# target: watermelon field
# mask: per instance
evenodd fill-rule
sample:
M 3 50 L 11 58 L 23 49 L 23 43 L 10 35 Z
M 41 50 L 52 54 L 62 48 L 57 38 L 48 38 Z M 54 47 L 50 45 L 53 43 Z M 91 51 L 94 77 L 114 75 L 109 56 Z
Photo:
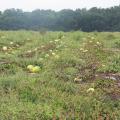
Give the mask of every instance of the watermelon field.
M 86 32 L 78 31 L 64 32 L 28 31 L 21 30 L 17 31 L 0 31 L 0 120 L 120 120 L 120 32 Z

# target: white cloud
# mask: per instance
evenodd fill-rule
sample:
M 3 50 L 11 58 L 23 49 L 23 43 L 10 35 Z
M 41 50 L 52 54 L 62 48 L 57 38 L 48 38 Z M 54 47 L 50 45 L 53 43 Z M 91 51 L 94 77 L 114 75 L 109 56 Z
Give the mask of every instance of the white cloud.
M 119 5 L 119 0 L 3 0 L 5 1 L 1 0 L 0 1 L 0 10 L 4 10 L 10 8 L 18 8 L 22 9 L 26 11 L 30 11 L 36 9 L 49 9 L 58 10 L 70 8 L 70 9 L 83 8 L 99 7 L 100 7 L 104 8 L 113 6 L 118 5 Z

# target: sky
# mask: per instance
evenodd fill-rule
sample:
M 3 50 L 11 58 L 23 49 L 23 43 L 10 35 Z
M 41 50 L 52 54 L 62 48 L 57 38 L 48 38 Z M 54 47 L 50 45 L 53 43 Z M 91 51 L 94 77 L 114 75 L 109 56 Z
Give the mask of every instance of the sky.
M 119 5 L 120 4 L 120 0 L 0 0 L 0 11 L 2 11 L 6 9 L 13 8 L 23 9 L 25 11 L 31 11 L 37 9 L 51 9 L 57 11 L 61 10 L 62 9 L 72 9 L 74 10 L 78 8 L 86 8 L 88 9 L 93 7 L 106 8 Z

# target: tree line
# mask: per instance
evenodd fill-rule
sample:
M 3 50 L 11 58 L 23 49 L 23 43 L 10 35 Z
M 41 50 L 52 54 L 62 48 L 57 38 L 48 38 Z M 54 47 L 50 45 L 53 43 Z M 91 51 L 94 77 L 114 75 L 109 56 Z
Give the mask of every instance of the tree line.
M 86 9 L 79 9 L 73 10 L 69 9 L 65 9 L 57 12 L 58 11 L 48 10 L 43 10 L 37 9 L 31 12 L 25 12 L 20 9 L 8 9 L 2 12 L 0 12 L 0 29 L 3 30 L 17 30 L 21 29 L 32 30 L 38 30 L 45 29 L 55 31 L 63 31 L 80 30 L 89 32 L 92 31 L 120 31 L 120 6 L 117 6 L 113 7 L 104 9 L 102 8 L 97 8 L 95 7 L 88 10 Z

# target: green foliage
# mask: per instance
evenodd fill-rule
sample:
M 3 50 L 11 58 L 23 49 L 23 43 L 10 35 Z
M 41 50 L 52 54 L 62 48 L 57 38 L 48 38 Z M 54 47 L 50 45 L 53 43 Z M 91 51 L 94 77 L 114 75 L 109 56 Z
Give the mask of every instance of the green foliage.
M 103 70 L 101 71 L 107 72 L 111 72 L 115 73 L 120 71 L 120 55 L 116 55 L 112 56 L 112 59 L 110 56 L 107 61 L 108 61 L 107 65 L 101 69 Z
M 15 80 L 11 80 L 8 78 L 9 79 L 4 79 L 1 81 L 0 82 L 0 83 L 1 88 L 5 94 L 9 93 L 11 90 L 15 90 L 17 86 L 17 81 Z
M 120 40 L 118 40 L 116 41 L 114 46 L 119 49 L 120 49 Z
M 3 12 L 0 12 L 0 29 L 3 30 L 17 30 L 22 29 L 33 30 L 40 31 L 38 32 L 42 35 L 44 35 L 46 34 L 46 30 L 50 30 L 55 31 L 55 30 L 60 31 L 72 31 L 76 30 L 89 31 L 120 31 L 120 16 L 119 12 L 120 10 L 120 6 L 114 6 L 116 7 L 106 8 L 108 9 L 96 8 L 91 8 L 90 10 L 82 9 L 71 10 L 69 9 L 65 9 L 58 12 L 57 12 L 50 10 L 40 10 L 38 9 L 31 12 L 23 12 L 22 10 L 18 9 L 8 9 Z M 111 39 L 114 37 L 110 35 L 109 35 L 107 39 Z M 76 40 L 79 40 L 77 37 Z
M 22 90 L 19 90 L 19 99 L 23 101 L 24 102 L 31 102 L 35 103 L 37 99 L 37 95 L 34 93 L 33 89 L 29 87 L 24 87 L 26 88 L 22 88 Z

